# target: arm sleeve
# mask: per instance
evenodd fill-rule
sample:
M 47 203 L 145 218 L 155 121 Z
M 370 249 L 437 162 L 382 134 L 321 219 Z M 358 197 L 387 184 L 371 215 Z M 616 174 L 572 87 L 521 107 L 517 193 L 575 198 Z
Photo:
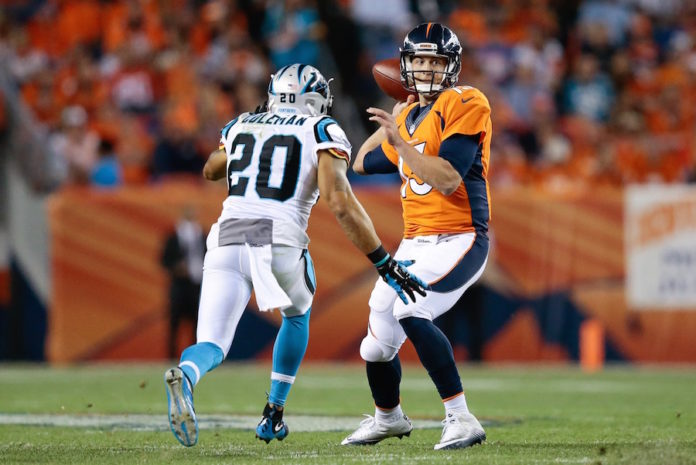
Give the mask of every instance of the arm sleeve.
M 479 148 L 480 134 L 469 135 L 459 134 L 454 134 L 441 143 L 438 156 L 448 161 L 463 178 L 472 166 Z
M 383 174 L 392 173 L 397 171 L 397 166 L 392 163 L 387 157 L 381 146 L 379 146 L 366 154 L 363 160 L 363 168 L 366 174 Z

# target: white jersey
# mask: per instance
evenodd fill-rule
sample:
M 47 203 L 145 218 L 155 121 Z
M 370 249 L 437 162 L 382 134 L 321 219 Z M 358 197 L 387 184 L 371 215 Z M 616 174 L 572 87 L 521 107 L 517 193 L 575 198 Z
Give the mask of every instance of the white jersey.
M 227 173 L 228 197 L 223 203 L 223 209 L 217 225 L 222 225 L 225 220 L 235 219 L 272 221 L 272 243 L 306 248 L 309 242 L 306 232 L 310 213 L 319 196 L 317 176 L 318 159 L 317 152 L 323 149 L 334 149 L 345 154 L 350 162 L 351 146 L 343 130 L 334 119 L 328 116 L 284 115 L 268 112 L 255 114 L 244 113 L 226 125 L 221 132 L 220 146 L 224 148 L 227 155 Z M 247 225 L 256 223 L 244 221 Z

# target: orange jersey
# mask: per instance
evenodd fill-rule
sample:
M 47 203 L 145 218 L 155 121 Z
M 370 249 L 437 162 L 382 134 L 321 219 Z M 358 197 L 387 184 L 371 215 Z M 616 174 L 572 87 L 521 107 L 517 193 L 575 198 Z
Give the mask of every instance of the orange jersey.
M 462 174 L 462 182 L 454 193 L 447 196 L 422 181 L 399 156 L 395 148 L 385 140 L 382 144 L 382 149 L 389 160 L 398 167 L 403 183 L 400 189 L 406 238 L 423 235 L 457 233 L 476 231 L 486 235 L 490 213 L 490 194 L 487 178 L 492 128 L 489 102 L 482 92 L 472 87 L 460 86 L 442 92 L 427 112 L 423 111 L 415 118 L 409 116 L 419 103 L 411 104 L 397 116 L 396 122 L 403 139 L 425 156 L 438 156 L 441 142 L 455 134 L 470 135 L 480 135 L 479 146 L 472 165 L 467 173 Z

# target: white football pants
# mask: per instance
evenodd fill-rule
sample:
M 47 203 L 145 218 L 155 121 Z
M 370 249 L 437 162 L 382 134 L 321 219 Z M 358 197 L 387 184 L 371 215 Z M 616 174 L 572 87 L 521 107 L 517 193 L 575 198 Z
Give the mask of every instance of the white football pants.
M 432 286 L 425 297 L 416 294 L 416 303 L 408 300 L 408 304 L 404 304 L 393 289 L 381 279 L 377 280 L 369 301 L 370 310 L 368 332 L 361 346 L 361 355 L 365 360 L 375 362 L 392 360 L 407 337 L 398 321 L 407 317 L 414 317 L 432 320 L 450 310 L 463 294 L 482 274 L 488 258 L 488 239 L 475 233 L 466 234 L 422 236 L 403 240 L 393 257 L 397 260 L 416 260 L 407 270 Z
M 249 251 L 245 244 L 222 246 L 210 249 L 205 256 L 197 330 L 197 342 L 210 342 L 222 348 L 226 357 L 230 348 L 240 319 L 250 299 L 252 288 Z M 272 271 L 278 283 L 292 301 L 292 305 L 280 312 L 285 316 L 290 317 L 304 314 L 311 308 L 314 289 L 314 272 L 311 260 L 304 250 L 290 246 L 272 245 Z

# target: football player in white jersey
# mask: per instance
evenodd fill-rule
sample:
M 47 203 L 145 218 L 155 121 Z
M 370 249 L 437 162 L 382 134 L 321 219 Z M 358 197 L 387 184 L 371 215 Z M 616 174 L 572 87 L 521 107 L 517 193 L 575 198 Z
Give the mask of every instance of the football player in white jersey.
M 320 194 L 349 238 L 372 262 L 381 276 L 404 301 L 415 300 L 415 293 L 425 296 L 426 284 L 405 269 L 410 263 L 396 261 L 384 250 L 368 216 L 353 194 L 346 176 L 351 154 L 351 146 L 339 124 L 327 114 L 333 104 L 329 84 L 317 69 L 309 65 L 293 64 L 277 71 L 269 83 L 267 111 L 241 114 L 222 129 L 219 149 L 211 154 L 204 168 L 204 176 L 210 180 L 227 179 L 228 193 L 220 216 L 208 235 L 197 327 L 197 343 L 183 351 L 179 365 L 165 371 L 170 427 L 177 440 L 186 447 L 197 443 L 198 428 L 193 402 L 192 390 L 203 375 L 220 364 L 230 349 L 238 323 L 254 289 L 259 311 L 280 309 L 282 322 L 274 345 L 270 393 L 255 435 L 263 441 L 283 440 L 290 432 L 282 418 L 285 402 L 306 349 L 309 335 L 309 318 L 315 286 L 314 269 L 307 248 L 309 241 L 306 231 L 309 215 Z

